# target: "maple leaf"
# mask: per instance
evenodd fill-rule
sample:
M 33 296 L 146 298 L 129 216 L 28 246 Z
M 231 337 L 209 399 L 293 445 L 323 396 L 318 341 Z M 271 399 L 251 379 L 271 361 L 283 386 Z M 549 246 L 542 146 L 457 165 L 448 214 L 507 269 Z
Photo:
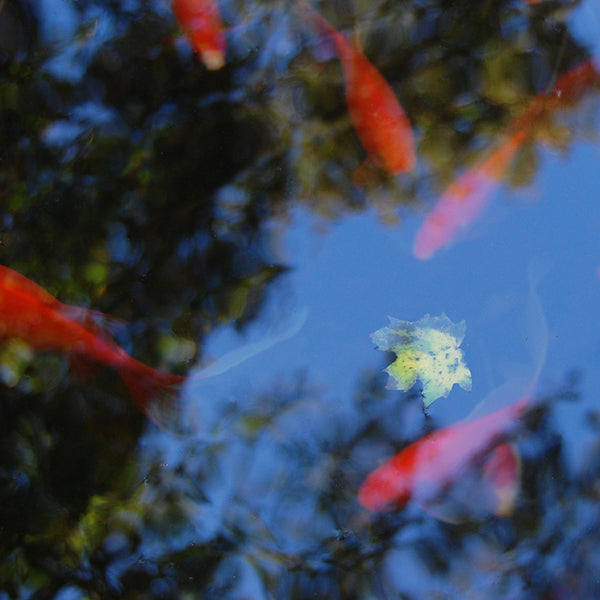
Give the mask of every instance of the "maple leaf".
M 464 320 L 454 324 L 443 312 L 441 316 L 435 317 L 428 315 L 415 322 L 403 321 L 390 316 L 390 325 L 371 333 L 371 338 L 380 350 L 395 352 L 397 359 L 384 370 L 390 375 L 387 389 L 409 390 L 419 378 L 423 385 L 422 393 L 425 409 L 438 398 L 447 396 L 455 383 L 469 392 L 472 388 L 471 373 L 464 360 L 462 351 L 459 347 L 465 335 L 466 325 Z

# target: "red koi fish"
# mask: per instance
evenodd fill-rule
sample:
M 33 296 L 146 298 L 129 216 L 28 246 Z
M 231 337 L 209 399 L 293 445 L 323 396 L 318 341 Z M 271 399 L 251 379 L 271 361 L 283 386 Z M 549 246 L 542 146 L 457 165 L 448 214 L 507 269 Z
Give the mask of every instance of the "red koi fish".
M 224 33 L 224 29 L 218 6 L 215 0 L 173 0 L 172 7 L 176 18 L 191 44 L 208 70 L 217 70 L 224 66 L 225 60 L 226 43 Z
M 391 87 L 376 68 L 364 55 L 361 49 L 353 45 L 325 19 L 307 4 L 302 1 L 301 5 L 316 24 L 318 28 L 333 40 L 344 72 L 346 101 L 353 126 L 366 152 L 381 168 L 390 173 L 395 174 L 411 170 L 414 166 L 416 161 L 412 128 L 410 122 Z
M 485 207 L 491 194 L 499 185 L 517 151 L 531 134 L 536 123 L 542 115 L 548 114 L 576 103 L 590 87 L 600 85 L 600 75 L 592 58 L 581 63 L 559 76 L 551 92 L 537 95 L 522 114 L 511 123 L 500 144 L 485 158 L 477 163 L 457 179 L 441 196 L 417 232 L 412 252 L 416 258 L 427 259 L 440 249 L 455 239 L 458 233 L 477 218 Z
M 478 493 L 492 492 L 492 498 L 475 497 L 486 503 L 491 511 L 498 515 L 508 515 L 512 510 L 519 485 L 519 458 L 512 446 L 505 443 L 518 427 L 519 420 L 529 407 L 529 396 L 524 396 L 514 403 L 479 418 L 454 424 L 431 433 L 410 445 L 369 475 L 359 490 L 358 500 L 365 508 L 378 511 L 402 507 L 411 500 L 438 517 L 450 521 L 460 520 L 438 510 L 443 497 L 453 485 L 459 485 L 474 472 L 491 485 L 478 487 Z
M 140 409 L 154 419 L 167 414 L 165 410 L 170 409 L 169 403 L 174 400 L 174 386 L 184 381 L 185 377 L 169 374 L 152 368 L 132 358 L 105 333 L 96 323 L 104 315 L 92 311 L 63 304 L 45 290 L 18 272 L 0 265 L 0 338 L 22 340 L 37 351 L 58 351 L 73 359 L 89 361 L 110 367 L 116 370 L 125 382 L 134 400 Z

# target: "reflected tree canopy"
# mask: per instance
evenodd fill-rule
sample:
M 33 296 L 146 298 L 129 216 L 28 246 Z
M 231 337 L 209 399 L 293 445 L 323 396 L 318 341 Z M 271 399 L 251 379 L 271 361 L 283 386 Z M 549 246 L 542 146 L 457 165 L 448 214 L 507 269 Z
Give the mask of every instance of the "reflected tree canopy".
M 291 3 L 228 1 L 220 7 L 229 30 L 226 66 L 207 72 L 182 37 L 167 2 L 3 0 L 0 11 L 0 259 L 65 302 L 100 310 L 128 322 L 117 340 L 131 355 L 159 368 L 184 375 L 202 356 L 202 340 L 223 323 L 242 328 L 260 315 L 276 281 L 289 270 L 278 243 L 299 205 L 325 221 L 375 207 L 382 220 L 397 223 L 410 211 L 421 210 L 561 73 L 589 56 L 566 24 L 573 3 L 547 0 L 536 6 L 514 1 L 332 2 L 318 7 L 338 29 L 358 36 L 365 52 L 395 90 L 416 131 L 419 163 L 414 172 L 394 178 L 373 167 L 359 183 L 352 177 L 366 157 L 349 119 L 339 63 Z M 415 510 L 369 515 L 357 503 L 356 491 L 370 467 L 434 426 L 430 420 L 401 440 L 387 421 L 391 410 L 402 424 L 419 406 L 420 399 L 383 394 L 383 376 L 367 373 L 349 406 L 335 412 L 302 375 L 222 411 L 224 426 L 209 436 L 172 439 L 147 427 L 119 378 L 106 369 L 90 378 L 72 374 L 64 356 L 35 354 L 13 341 L 0 347 L 0 598 L 340 598 L 419 598 L 396 564 L 430 577 L 430 598 L 584 598 L 598 595 L 595 567 L 600 546 L 600 522 L 596 514 L 599 463 L 591 457 L 586 475 L 575 477 L 566 466 L 552 416 L 555 399 L 577 400 L 578 379 L 570 376 L 531 417 L 519 441 L 523 451 L 524 489 L 517 516 L 476 525 L 446 526 Z M 541 120 L 534 139 L 521 152 L 508 177 L 512 185 L 526 185 L 535 175 L 537 146 L 544 141 L 568 152 L 574 132 L 588 124 L 592 112 L 575 105 Z M 276 464 L 260 467 L 266 452 L 277 455 Z M 590 431 L 600 440 L 598 420 L 590 419 Z

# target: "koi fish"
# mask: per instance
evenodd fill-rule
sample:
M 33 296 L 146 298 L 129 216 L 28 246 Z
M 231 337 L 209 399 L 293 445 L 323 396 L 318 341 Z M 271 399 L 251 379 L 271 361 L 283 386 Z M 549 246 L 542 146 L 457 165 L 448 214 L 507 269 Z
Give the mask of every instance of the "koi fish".
M 344 76 L 346 101 L 353 126 L 366 152 L 381 168 L 390 173 L 396 174 L 411 170 L 414 166 L 416 161 L 412 128 L 410 122 L 391 87 L 377 69 L 366 57 L 357 45 L 353 45 L 325 19 L 306 3 L 302 1 L 301 5 L 310 16 L 319 29 L 332 39 L 342 66 Z
M 410 445 L 370 474 L 360 488 L 358 497 L 361 505 L 370 510 L 380 511 L 392 508 L 402 508 L 408 501 L 413 501 L 444 520 L 454 521 L 458 519 L 438 511 L 438 506 L 445 493 L 456 483 L 473 473 L 479 473 L 490 482 L 490 486 L 480 486 L 477 490 L 493 490 L 491 511 L 498 515 L 510 514 L 518 490 L 519 470 L 519 459 L 513 448 L 504 442 L 518 429 L 520 419 L 528 409 L 530 397 L 526 395 L 510 405 L 479 418 L 458 423 L 436 430 Z
M 173 0 L 172 7 L 176 18 L 186 36 L 208 70 L 217 70 L 223 67 L 225 63 L 226 44 L 223 25 L 218 6 L 215 0 Z
M 576 65 L 558 77 L 546 103 L 549 107 L 549 110 L 554 110 L 579 101 L 584 94 L 589 88 L 600 84 L 600 73 L 596 65 L 597 59 L 593 57 Z
M 538 94 L 520 116 L 514 120 L 508 130 L 515 130 L 523 128 L 531 128 L 542 115 L 549 114 L 572 105 L 579 101 L 590 88 L 600 84 L 600 73 L 597 67 L 595 58 L 590 58 L 574 66 L 559 76 L 549 92 Z
M 503 175 L 518 150 L 526 139 L 526 130 L 521 129 L 507 139 L 486 158 L 469 169 L 453 183 L 439 199 L 417 232 L 413 249 L 414 257 L 421 259 L 428 259 L 438 250 L 454 239 L 459 231 L 474 220 L 482 211 L 491 192 L 498 186 Z
M 401 508 L 411 500 L 439 519 L 456 523 L 475 514 L 507 516 L 512 512 L 520 486 L 520 457 L 516 448 L 506 441 L 518 430 L 520 418 L 533 407 L 532 395 L 545 362 L 549 338 L 548 327 L 537 289 L 538 285 L 551 268 L 544 260 L 532 260 L 528 266 L 527 338 L 532 360 L 532 373 L 527 377 L 515 377 L 492 391 L 475 408 L 467 419 L 433 432 L 408 446 L 369 475 L 359 490 L 359 502 L 366 508 L 377 511 L 396 507 Z M 506 398 L 520 398 L 506 404 Z M 490 405 L 496 410 L 489 411 Z
M 0 338 L 21 340 L 37 351 L 58 351 L 72 359 L 92 362 L 115 369 L 123 379 L 139 409 L 161 424 L 161 417 L 173 408 L 175 397 L 174 387 L 184 381 L 186 377 L 169 374 L 152 368 L 132 358 L 97 323 L 105 319 L 108 323 L 111 318 L 96 312 L 62 303 L 45 290 L 29 279 L 8 267 L 0 265 Z
M 484 209 L 491 194 L 499 185 L 515 154 L 531 134 L 535 124 L 543 114 L 549 114 L 576 102 L 591 86 L 600 84 L 600 75 L 592 58 L 581 63 L 559 76 L 551 92 L 537 95 L 522 114 L 511 123 L 501 141 L 487 157 L 479 161 L 453 182 L 441 196 L 417 232 L 413 248 L 414 257 L 424 260 L 432 257 L 434 253 L 455 239 L 458 233 L 477 218 Z

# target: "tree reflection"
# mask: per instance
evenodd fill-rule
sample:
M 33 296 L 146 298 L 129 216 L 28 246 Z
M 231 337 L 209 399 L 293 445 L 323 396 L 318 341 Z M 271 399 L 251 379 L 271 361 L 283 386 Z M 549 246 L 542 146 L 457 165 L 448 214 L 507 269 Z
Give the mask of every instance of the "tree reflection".
M 341 29 L 356 27 L 366 52 L 398 94 L 418 133 L 420 164 L 417 174 L 392 178 L 375 170 L 358 186 L 351 176 L 365 157 L 347 116 L 339 66 L 320 60 L 324 50 L 293 9 L 274 0 L 260 3 L 224 2 L 224 17 L 232 28 L 227 65 L 209 74 L 187 48 L 169 40 L 177 28 L 165 4 L 89 0 L 68 4 L 72 32 L 53 39 L 34 2 L 5 0 L 0 11 L 0 250 L 2 262 L 36 280 L 63 301 L 105 311 L 131 323 L 118 341 L 142 361 L 183 374 L 200 357 L 202 340 L 222 322 L 244 326 L 260 314 L 273 282 L 287 270 L 273 234 L 285 227 L 299 203 L 326 220 L 375 206 L 384 219 L 393 220 L 448 183 L 561 70 L 587 56 L 566 25 L 570 3 L 546 1 L 534 9 L 517 2 L 373 2 L 322 6 L 327 17 Z M 337 411 L 301 378 L 281 389 L 269 389 L 223 418 L 230 427 L 209 435 L 173 441 L 180 453 L 167 463 L 160 439 L 142 438 L 145 423 L 116 374 L 102 370 L 92 384 L 68 375 L 65 360 L 56 356 L 34 356 L 14 346 L 2 351 L 0 422 L 0 598 L 309 598 L 419 597 L 407 572 L 426 573 L 432 596 L 467 597 L 475 589 L 490 597 L 596 596 L 598 463 L 591 457 L 586 473 L 577 479 L 563 463 L 561 441 L 552 425 L 552 404 L 540 410 L 523 436 L 525 470 L 523 498 L 514 518 L 458 527 L 443 525 L 415 510 L 370 516 L 357 505 L 356 490 L 371 465 L 407 444 L 386 423 L 393 410 L 401 424 L 417 399 L 389 400 L 378 376 L 366 377 L 350 407 Z M 536 168 L 534 148 L 528 148 L 511 177 L 515 185 L 530 181 Z M 548 118 L 546 138 L 566 149 L 571 143 L 554 114 Z M 577 395 L 577 382 L 568 380 L 556 396 Z
M 487 596 L 539 597 L 560 585 L 593 590 L 598 521 L 595 513 L 597 460 L 593 458 L 582 477 L 574 477 L 562 458 L 562 442 L 552 423 L 552 402 L 577 399 L 577 379 L 570 377 L 531 416 L 518 442 L 524 458 L 523 491 L 514 517 L 453 525 L 442 524 L 415 507 L 396 513 L 367 513 L 356 502 L 356 490 L 367 471 L 381 458 L 406 443 L 387 427 L 392 409 L 400 425 L 421 402 L 417 396 L 382 400 L 382 374 L 366 378 L 349 411 L 324 401 L 302 381 L 248 400 L 228 421 L 227 430 L 208 438 L 169 439 L 166 453 L 159 438 L 147 440 L 139 457 L 131 421 L 96 411 L 69 392 L 64 399 L 71 409 L 38 399 L 33 414 L 34 401 L 6 390 L 2 404 L 2 515 L 3 590 L 10 598 L 33 586 L 36 598 L 60 598 L 66 587 L 81 590 L 72 597 L 176 598 L 186 594 L 235 599 L 246 595 L 300 598 L 316 593 L 332 598 L 386 597 L 390 594 L 407 598 L 446 593 L 455 598 L 475 588 Z M 415 593 L 414 576 L 402 564 L 427 577 Z M 566 561 L 578 563 L 561 571 L 552 566 Z M 433 425 L 425 422 L 421 434 Z

